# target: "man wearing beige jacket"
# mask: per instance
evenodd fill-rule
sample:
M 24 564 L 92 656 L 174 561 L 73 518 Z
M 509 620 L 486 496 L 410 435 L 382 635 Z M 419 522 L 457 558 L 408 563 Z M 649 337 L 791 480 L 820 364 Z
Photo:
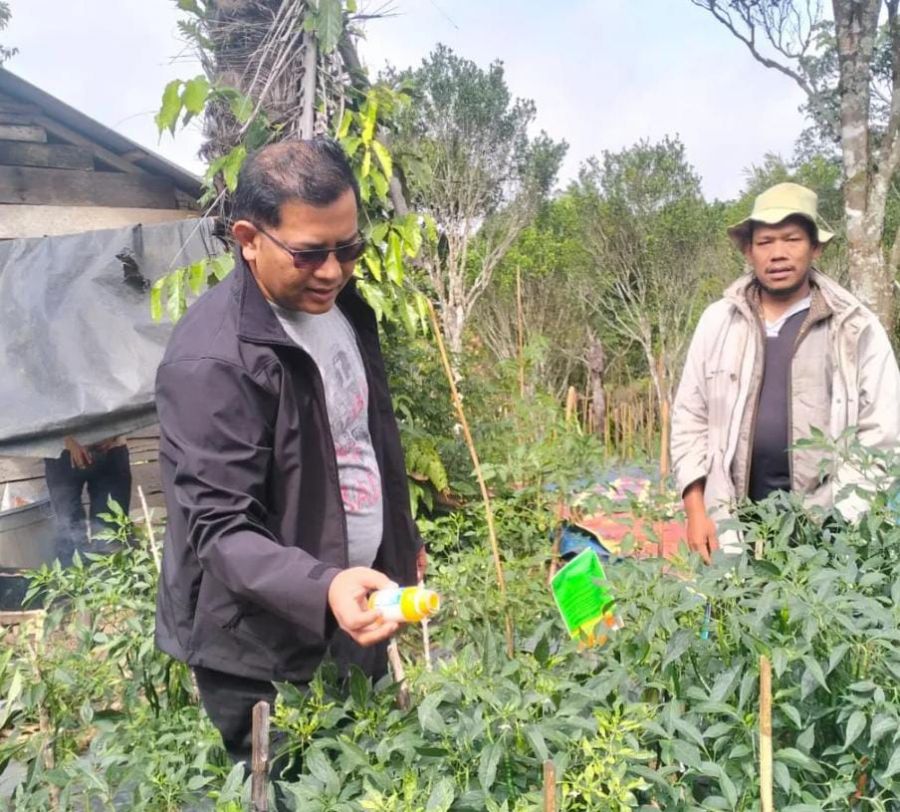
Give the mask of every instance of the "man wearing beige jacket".
M 760 194 L 749 217 L 729 229 L 729 234 L 746 259 L 751 272 L 738 279 L 701 317 L 691 343 L 673 409 L 671 446 L 674 473 L 687 513 L 689 546 L 705 558 L 720 545 L 727 552 L 741 552 L 740 540 L 733 531 L 719 535 L 717 526 L 741 499 L 760 500 L 777 490 L 801 494 L 806 504 L 839 509 L 846 519 L 855 520 L 865 505 L 845 487 L 866 482 L 865 474 L 839 459 L 831 460 L 824 448 L 794 446 L 797 441 L 813 437 L 815 428 L 834 441 L 853 426 L 862 445 L 879 450 L 896 450 L 900 436 L 900 373 L 888 336 L 875 316 L 847 291 L 812 267 L 833 235 L 818 226 L 816 194 L 794 183 L 781 183 Z

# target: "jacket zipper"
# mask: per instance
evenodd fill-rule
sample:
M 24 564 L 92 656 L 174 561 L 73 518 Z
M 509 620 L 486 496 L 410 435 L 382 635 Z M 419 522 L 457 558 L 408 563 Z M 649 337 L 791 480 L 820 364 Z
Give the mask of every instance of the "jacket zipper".
M 753 397 L 753 409 L 748 437 L 749 441 L 742 488 L 741 498 L 745 500 L 748 496 L 752 462 L 752 453 L 753 439 L 755 435 L 761 389 L 765 372 L 766 352 L 765 330 L 761 317 L 755 313 L 754 317 L 757 327 L 757 336 L 758 340 L 757 347 L 758 356 L 762 363 L 757 365 L 756 373 L 755 390 Z

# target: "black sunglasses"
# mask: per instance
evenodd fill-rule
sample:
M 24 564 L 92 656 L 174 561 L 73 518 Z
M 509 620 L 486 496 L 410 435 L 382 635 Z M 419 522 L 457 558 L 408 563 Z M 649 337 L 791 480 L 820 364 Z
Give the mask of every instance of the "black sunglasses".
M 256 226 L 257 230 L 266 236 L 276 244 L 291 255 L 294 267 L 299 270 L 314 271 L 321 267 L 327 260 L 329 255 L 333 253 L 340 264 L 356 261 L 362 254 L 366 247 L 366 241 L 360 240 L 331 248 L 317 248 L 298 250 L 293 249 L 277 238 L 258 226 Z

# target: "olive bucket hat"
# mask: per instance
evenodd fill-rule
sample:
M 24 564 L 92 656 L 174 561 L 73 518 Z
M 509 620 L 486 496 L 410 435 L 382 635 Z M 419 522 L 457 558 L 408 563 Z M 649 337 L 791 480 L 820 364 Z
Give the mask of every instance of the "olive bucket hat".
M 833 234 L 820 226 L 817 210 L 818 197 L 814 191 L 795 183 L 785 182 L 773 186 L 755 198 L 753 210 L 748 217 L 727 229 L 728 234 L 738 249 L 743 250 L 749 241 L 753 222 L 769 225 L 775 225 L 792 216 L 800 216 L 810 221 L 815 228 L 819 244 L 823 245 L 832 239 Z

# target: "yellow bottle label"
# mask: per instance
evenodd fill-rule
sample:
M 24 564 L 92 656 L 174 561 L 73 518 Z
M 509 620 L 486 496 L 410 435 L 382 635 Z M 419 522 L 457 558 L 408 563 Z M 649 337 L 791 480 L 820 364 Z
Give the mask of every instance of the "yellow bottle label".
M 419 622 L 434 615 L 440 609 L 440 596 L 432 590 L 416 587 L 382 589 L 374 592 L 370 595 L 368 603 L 370 608 L 379 610 L 385 620 L 404 622 Z

